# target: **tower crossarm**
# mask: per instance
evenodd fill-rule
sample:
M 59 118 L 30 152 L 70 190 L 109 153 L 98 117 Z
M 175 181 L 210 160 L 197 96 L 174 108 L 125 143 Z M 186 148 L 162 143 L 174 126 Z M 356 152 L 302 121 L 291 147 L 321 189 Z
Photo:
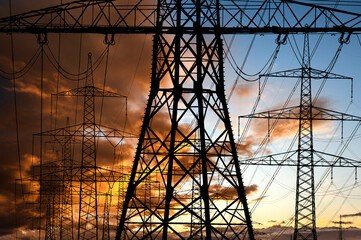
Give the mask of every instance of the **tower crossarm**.
M 308 72 L 309 76 L 313 79 L 347 79 L 352 80 L 353 78 L 333 73 L 322 70 L 314 69 L 309 67 Z M 260 75 L 262 77 L 273 77 L 292 78 L 301 78 L 304 70 L 301 68 L 296 68 L 296 69 L 274 72 L 272 73 Z
M 246 159 L 240 159 L 239 162 L 242 165 L 253 165 L 274 166 L 287 166 L 298 167 L 298 155 L 297 157 L 298 150 L 293 151 L 280 153 L 263 156 Z M 314 150 L 314 167 L 350 167 L 361 168 L 361 160 L 356 160 L 348 158 Z
M 353 115 L 335 111 L 319 107 L 313 106 L 313 114 L 312 119 L 315 120 L 331 120 L 350 121 L 361 121 L 361 117 Z
M 139 137 L 135 134 L 121 130 L 115 129 L 116 128 L 111 128 L 106 126 L 97 124 L 96 127 L 96 135 L 97 137 L 116 138 L 136 138 Z
M 253 114 L 247 115 L 239 116 L 239 118 L 252 118 L 275 119 L 290 119 L 299 120 L 300 116 L 299 111 L 301 106 L 295 106 L 293 107 L 288 107 L 288 108 L 272 110 Z M 356 122 L 361 121 L 361 117 L 349 114 L 339 112 L 319 107 L 312 106 L 312 114 L 310 120 L 329 120 L 350 121 L 354 121 Z
M 91 86 L 87 86 L 83 87 L 72 89 L 55 94 L 53 95 L 62 96 L 83 96 L 83 97 L 91 95 L 91 96 L 98 97 L 117 97 L 126 98 L 126 96 L 113 92 L 102 89 L 97 87 Z
M 56 141 L 63 145 L 64 141 L 64 137 L 68 137 L 68 141 L 69 140 L 76 137 L 82 137 L 83 135 L 83 124 L 76 124 L 78 125 L 74 125 L 56 129 L 51 130 L 43 132 L 44 133 L 33 134 L 36 136 L 49 136 L 54 137 Z M 113 128 L 107 127 L 103 125 L 95 124 L 95 128 L 94 137 L 115 138 L 121 139 L 128 138 L 135 138 L 138 137 L 134 134 L 124 131 Z
M 113 170 L 100 167 L 97 168 L 97 169 L 99 173 L 99 180 L 104 180 L 108 183 L 110 184 L 112 183 L 124 181 L 124 180 L 129 178 L 129 174 L 122 173 L 118 171 Z
M 132 1 L 136 3 L 130 4 L 125 3 L 117 4 L 121 1 L 107 0 L 91 0 L 87 1 L 79 0 L 59 5 L 14 15 L 0 19 L 0 32 L 20 32 L 39 33 L 44 32 L 93 33 L 110 33 L 114 31 L 119 32 L 137 32 L 139 31 L 143 33 L 155 28 L 155 17 L 156 5 L 140 4 L 145 1 L 140 0 Z
M 361 32 L 361 14 L 317 5 L 288 0 L 278 0 L 274 1 L 266 0 L 253 1 L 250 5 L 246 1 L 224 0 L 219 1 L 219 12 L 222 17 L 222 21 L 218 23 L 211 19 L 204 19 L 203 29 L 196 29 L 194 23 L 195 19 L 190 20 L 181 20 L 179 25 L 172 14 L 167 14 L 167 10 L 161 11 L 164 15 L 161 22 L 162 28 L 157 27 L 157 5 L 144 0 L 137 0 L 128 5 L 125 1 L 101 0 L 82 1 L 78 0 L 64 4 L 18 14 L 0 19 L 0 32 L 12 32 L 47 33 L 56 32 L 79 33 L 117 34 L 126 33 L 143 33 L 143 34 L 160 32 L 167 33 L 176 33 L 180 26 L 184 33 L 192 33 L 199 31 L 211 34 L 217 32 L 223 34 L 248 33 L 276 33 L 319 32 Z M 188 9 L 194 8 L 193 2 L 182 1 L 183 8 Z M 167 1 L 168 10 L 176 7 L 177 1 Z M 210 11 L 205 8 L 201 11 Z
M 119 171 L 114 170 L 102 167 L 96 167 L 97 173 L 97 182 L 113 183 L 121 181 L 123 181 L 129 177 L 129 174 L 119 172 Z M 33 181 L 37 181 L 42 177 L 45 181 L 63 182 L 62 175 L 64 169 L 57 167 L 59 168 L 51 169 L 47 166 L 45 167 L 46 171 L 46 172 L 41 175 L 37 174 L 33 175 L 30 179 L 25 178 L 25 180 Z M 72 171 L 72 181 L 74 182 L 81 181 L 79 174 L 81 167 L 81 166 L 74 165 L 71 169 Z M 51 180 L 50 177 L 54 177 Z M 54 162 L 50 162 L 49 164 L 53 163 Z

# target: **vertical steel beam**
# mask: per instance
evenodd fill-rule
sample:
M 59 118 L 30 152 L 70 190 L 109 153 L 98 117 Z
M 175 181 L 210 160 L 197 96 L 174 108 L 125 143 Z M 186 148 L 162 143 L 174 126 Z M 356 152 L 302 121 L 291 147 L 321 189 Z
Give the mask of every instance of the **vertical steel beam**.
M 160 31 L 154 37 L 151 88 L 134 161 L 129 184 L 117 233 L 117 239 L 168 239 L 172 237 L 190 239 L 195 239 L 202 235 L 207 239 L 249 238 L 254 239 L 253 231 L 234 140 L 225 97 L 223 63 L 223 51 L 220 33 L 214 34 L 203 33 L 204 26 L 220 27 L 219 1 L 189 0 L 178 1 L 160 0 L 158 4 L 158 29 L 162 28 L 162 23 L 172 24 L 175 30 L 171 35 Z M 151 193 L 145 194 L 141 191 L 148 180 L 159 181 L 159 190 L 153 189 Z M 214 123 L 220 122 L 214 137 L 208 123 Z M 146 197 L 156 195 L 159 200 L 147 204 Z M 185 32 L 187 25 L 195 28 L 194 32 Z M 195 229 L 190 223 L 196 219 L 199 228 Z M 236 194 L 231 198 L 225 196 L 228 190 Z M 199 189 L 199 195 L 191 193 L 192 189 Z M 222 206 L 218 204 L 218 200 L 227 202 Z M 198 205 L 200 212 L 193 211 Z
M 312 117 L 312 100 L 311 77 L 310 56 L 309 37 L 308 33 L 305 33 L 304 38 L 304 43 L 302 69 L 300 105 L 298 141 L 298 153 L 297 176 L 296 194 L 295 217 L 294 240 L 317 239 L 316 231 L 315 202 L 314 181 L 313 140 Z

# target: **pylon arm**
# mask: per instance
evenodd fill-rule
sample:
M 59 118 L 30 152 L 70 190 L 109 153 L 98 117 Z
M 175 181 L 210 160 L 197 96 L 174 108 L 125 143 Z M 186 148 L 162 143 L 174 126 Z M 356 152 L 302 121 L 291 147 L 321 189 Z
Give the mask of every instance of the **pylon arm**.
M 63 167 L 59 166 L 55 169 L 51 169 L 46 166 L 43 166 L 43 170 L 45 168 L 46 172 L 41 175 L 42 176 L 42 180 L 59 182 L 63 182 L 62 173 L 63 175 L 64 170 L 71 170 L 72 172 L 72 181 L 76 182 L 77 181 L 81 181 L 79 174 L 81 167 L 79 166 L 75 166 L 69 169 L 64 169 Z M 122 173 L 118 171 L 104 168 L 102 167 L 96 167 L 97 171 L 97 182 L 105 182 L 112 183 L 122 181 L 125 179 L 129 178 L 129 174 Z M 39 174 L 31 176 L 28 180 L 32 180 L 37 181 L 41 178 Z M 25 181 L 28 178 L 24 178 Z M 49 178 L 52 177 L 51 179 Z
M 196 31 L 206 33 L 234 34 L 239 33 L 275 33 L 282 34 L 304 32 L 349 32 L 361 31 L 361 14 L 321 6 L 294 1 L 285 1 L 281 0 L 271 1 L 256 1 L 249 4 L 239 1 L 233 1 L 219 0 L 219 13 L 222 17 L 221 26 L 211 18 L 205 18 L 205 27 L 197 29 L 191 21 L 184 21 L 180 22 L 181 28 L 177 28 L 176 15 L 168 13 L 166 9 L 175 9 L 177 1 L 168 1 L 166 8 L 161 7 L 161 13 L 165 16 L 161 23 L 163 29 L 157 28 L 157 4 L 146 4 L 141 0 L 136 1 L 132 4 L 124 4 L 109 0 L 96 0 L 82 1 L 78 0 L 68 3 L 6 17 L 0 19 L 0 32 L 14 32 L 43 33 L 55 32 L 112 34 L 137 33 L 152 33 L 161 32 L 173 34 L 181 30 L 185 33 L 192 33 Z M 191 9 L 195 7 L 191 2 L 185 3 L 183 7 Z M 204 4 L 202 11 L 217 11 Z
M 313 107 L 313 113 L 314 115 L 312 117 L 313 120 L 331 120 L 350 121 L 361 121 L 361 117 L 353 115 L 343 113 L 319 107 Z
M 300 106 L 296 106 L 292 107 L 287 108 L 268 111 L 247 115 L 239 116 L 239 118 L 252 118 L 275 119 L 292 119 L 299 120 L 300 116 L 299 112 Z M 328 120 L 351 121 L 361 121 L 361 117 L 349 114 L 339 112 L 314 106 L 312 106 L 312 117 L 308 120 Z
M 337 74 L 331 73 L 326 71 L 310 68 L 305 70 L 301 68 L 296 68 L 298 69 L 294 69 L 282 71 L 267 74 L 259 75 L 262 77 L 273 77 L 294 78 L 300 78 L 306 73 L 304 73 L 306 70 L 308 75 L 313 79 L 348 79 L 352 80 L 353 78 Z
M 249 159 L 239 160 L 240 165 L 253 165 L 276 166 L 298 166 L 298 150 L 288 152 L 280 153 L 265 156 L 257 157 Z M 361 161 L 347 158 L 331 154 L 318 151 L 313 151 L 314 157 L 314 167 L 357 167 L 355 168 L 361 167 Z
M 43 132 L 44 133 L 33 134 L 36 136 L 51 136 L 55 138 L 57 142 L 64 143 L 64 137 L 68 137 L 69 140 L 75 137 L 82 137 L 83 135 L 83 124 L 76 124 L 78 125 L 67 126 L 69 127 L 60 128 Z M 101 125 L 95 124 L 95 132 L 94 137 L 115 138 L 136 138 L 137 136 L 131 133 L 108 127 Z
M 103 168 L 98 167 L 100 168 L 97 169 L 99 173 L 99 178 L 104 180 L 109 183 L 111 183 L 125 181 L 128 179 L 129 179 L 129 174 L 122 173 L 117 171 Z
M 86 87 L 82 87 L 69 90 L 61 92 L 57 94 L 53 94 L 59 96 L 83 96 L 83 97 L 91 95 L 91 96 L 98 97 L 119 97 L 126 98 L 126 96 L 113 92 L 102 89 L 97 87 L 91 86 L 84 86 Z
M 15 15 L 0 19 L 0 32 L 28 32 L 32 33 L 47 32 L 70 32 L 77 33 L 82 32 L 105 33 L 109 33 L 116 28 L 126 30 L 137 30 L 133 28 L 154 27 L 156 6 L 152 5 L 141 5 L 142 0 L 134 1 L 136 4 L 116 5 L 113 0 L 80 0 L 72 2 Z

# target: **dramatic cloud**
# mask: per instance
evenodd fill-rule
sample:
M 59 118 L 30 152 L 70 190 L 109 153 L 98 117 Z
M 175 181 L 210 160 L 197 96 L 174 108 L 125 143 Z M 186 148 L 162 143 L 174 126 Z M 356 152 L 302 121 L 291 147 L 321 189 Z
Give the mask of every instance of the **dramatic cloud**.
M 277 140 L 285 138 L 289 138 L 293 137 L 298 130 L 299 126 L 299 119 L 273 119 L 269 120 L 265 119 L 254 119 L 252 123 L 252 128 L 255 138 L 262 138 L 271 132 L 270 139 L 273 140 Z M 313 120 L 313 126 L 314 134 L 324 134 L 329 132 L 334 129 L 334 125 L 330 124 L 330 122 L 328 121 Z M 317 107 L 326 108 L 327 105 L 329 105 L 327 99 L 320 99 L 316 104 Z M 299 113 L 299 108 L 292 111 L 296 113 L 296 118 Z M 319 112 L 313 108 L 313 115 Z M 273 111 L 273 109 L 280 109 L 278 106 L 269 111 Z M 274 128 L 272 129 L 273 124 Z
M 238 196 L 238 194 L 237 189 L 236 189 L 232 187 L 226 187 L 218 185 L 213 185 L 209 186 L 210 197 L 213 198 L 215 198 L 223 200 L 231 200 Z M 256 185 L 251 185 L 249 186 L 245 186 L 245 193 L 246 195 L 250 195 L 255 194 L 258 190 L 258 186 Z
M 251 203 L 258 202 L 270 196 L 268 195 L 260 197 L 259 198 L 253 199 L 250 201 L 248 202 Z
M 241 84 L 237 85 L 235 89 L 234 88 L 234 92 L 239 99 L 243 100 L 246 98 L 254 97 L 258 95 L 258 84 L 256 83 L 244 83 L 246 84 Z
M 254 147 L 257 146 L 258 143 L 254 137 L 250 136 L 250 137 L 245 138 L 245 140 L 241 143 L 236 144 L 236 147 L 239 155 L 248 158 L 252 156 L 254 152 Z
M 342 215 L 342 217 L 356 217 L 361 216 L 361 212 L 356 212 L 358 213 L 348 214 Z
M 102 114 L 102 125 L 122 130 L 126 125 L 126 131 L 132 133 L 134 137 L 126 139 L 119 146 L 119 139 L 110 140 L 113 145 L 101 139 L 97 142 L 98 148 L 97 159 L 100 166 L 112 166 L 114 161 L 116 167 L 122 162 L 128 172 L 132 164 L 135 148 L 137 141 L 136 137 L 139 133 L 150 83 L 151 61 L 151 36 L 116 36 L 116 44 L 110 47 L 108 72 L 105 80 L 105 56 L 94 74 L 95 85 L 102 88 L 106 79 L 106 89 L 117 92 L 128 97 L 128 106 L 127 123 L 125 123 L 125 99 L 104 99 Z M 20 151 L 20 162 L 22 169 L 22 177 L 27 178 L 34 172 L 38 171 L 40 138 L 34 136 L 34 147 L 32 146 L 33 134 L 40 132 L 40 101 L 41 91 L 43 96 L 43 131 L 49 130 L 55 127 L 56 118 L 56 128 L 66 127 L 66 117 L 70 117 L 70 124 L 82 122 L 83 99 L 70 97 L 50 97 L 56 92 L 84 86 L 84 80 L 76 82 L 77 77 L 64 74 L 74 80 L 67 79 L 62 75 L 58 74 L 56 66 L 51 65 L 48 58 L 53 54 L 58 61 L 58 34 L 49 34 L 49 45 L 44 47 L 44 67 L 43 90 L 41 90 L 40 69 L 40 59 L 39 55 L 23 77 L 16 73 L 16 90 Z M 18 232 L 30 234 L 26 226 L 36 214 L 31 210 L 25 210 L 26 206 L 35 210 L 33 203 L 38 202 L 38 198 L 27 193 L 33 193 L 37 186 L 35 182 L 23 180 L 23 187 L 20 186 L 20 181 L 16 181 L 16 192 L 17 204 L 14 203 L 14 186 L 15 180 L 20 178 L 14 107 L 13 80 L 4 78 L 12 78 L 11 74 L 1 73 L 0 91 L 1 101 L 7 104 L 0 104 L 0 109 L 3 113 L 0 122 L 0 128 L 2 135 L 0 142 L 0 179 L 2 183 L 0 187 L 0 218 L 4 220 L 0 224 L 0 235 L 11 234 L 15 228 L 19 228 Z M 61 39 L 61 48 L 60 63 L 67 72 L 78 73 L 79 57 L 81 57 L 80 72 L 84 72 L 87 66 L 87 53 L 91 51 L 94 64 L 106 47 L 103 43 L 104 36 L 83 35 L 82 52 L 79 56 L 80 39 L 78 35 L 71 35 L 62 34 Z M 39 47 L 34 36 L 26 34 L 20 35 L 14 34 L 15 71 L 20 71 L 34 55 Z M 2 34 L 0 38 L 0 44 L 5 47 L 0 49 L 0 70 L 11 73 L 12 69 L 10 40 L 9 35 Z M 43 162 L 51 161 L 48 152 L 53 150 L 61 152 L 61 148 L 49 137 L 43 137 L 44 145 Z M 32 2 L 30 7 L 27 0 L 20 9 L 28 10 L 43 6 Z M 96 122 L 100 121 L 101 101 L 100 97 L 96 102 Z M 77 152 L 74 157 L 79 162 L 80 138 L 75 146 Z M 20 6 L 13 6 L 18 12 Z M 114 145 L 117 154 L 114 159 Z M 23 200 L 23 190 L 26 194 Z

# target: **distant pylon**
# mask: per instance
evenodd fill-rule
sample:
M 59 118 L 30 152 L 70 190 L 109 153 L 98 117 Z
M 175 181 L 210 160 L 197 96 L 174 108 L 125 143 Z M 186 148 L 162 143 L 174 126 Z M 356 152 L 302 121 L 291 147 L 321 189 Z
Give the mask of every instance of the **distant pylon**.
M 342 215 L 340 215 L 339 228 L 339 240 L 343 240 L 342 223 L 343 223 L 342 220 Z
M 154 36 L 151 88 L 140 135 L 122 214 L 117 234 L 117 239 L 167 239 L 172 237 L 190 239 L 196 239 L 202 236 L 206 239 L 254 239 L 253 230 L 240 168 L 227 105 L 224 86 L 223 45 L 220 33 L 206 33 L 200 30 L 210 25 L 220 26 L 221 19 L 219 1 L 197 1 L 185 3 L 177 0 L 174 7 L 166 1 L 159 1 L 157 11 L 157 26 L 159 30 L 171 17 L 176 30 L 173 35 L 160 31 Z M 141 191 L 150 179 L 159 181 L 159 189 L 152 189 L 150 194 L 159 197 L 147 204 L 147 197 Z M 180 30 L 190 25 L 197 29 L 188 33 Z M 215 130 L 213 126 L 219 121 L 219 125 Z M 196 188 L 196 194 L 191 192 Z
M 72 135 L 67 131 L 62 145 L 62 159 L 63 179 L 62 177 L 63 182 L 63 186 L 64 190 L 62 196 L 61 211 L 60 234 L 60 238 L 65 240 L 70 239 L 74 239 L 74 233 L 73 228 L 74 224 L 73 217 L 74 219 L 73 210 L 73 188 L 72 184 L 74 163 L 72 155 L 72 140 L 73 142 Z M 69 118 L 67 118 L 67 128 L 69 125 Z
M 46 222 L 45 223 L 45 239 L 48 240 L 56 239 L 60 230 L 60 223 L 59 219 L 60 213 L 60 199 L 62 192 L 62 187 L 59 181 L 57 181 L 57 177 L 54 173 L 59 166 L 54 160 L 42 166 L 43 170 L 41 192 L 42 190 L 42 196 L 46 200 L 42 202 L 46 205 L 45 218 Z
M 68 228 L 74 224 L 70 214 L 74 204 L 79 206 L 78 222 L 77 229 L 77 239 L 97 239 L 101 237 L 109 238 L 110 230 L 109 211 L 111 207 L 109 204 L 110 199 L 107 194 L 99 191 L 98 184 L 104 182 L 113 186 L 115 182 L 122 182 L 124 178 L 123 173 L 107 169 L 103 169 L 98 166 L 96 160 L 96 148 L 95 139 L 100 137 L 105 138 L 117 138 L 120 143 L 125 137 L 134 137 L 133 135 L 116 129 L 100 125 L 95 122 L 95 97 L 115 97 L 126 98 L 125 96 L 102 89 L 94 86 L 93 73 L 91 54 L 89 54 L 85 85 L 86 86 L 58 93 L 57 96 L 80 96 L 84 98 L 83 119 L 82 123 L 62 128 L 54 129 L 36 135 L 51 136 L 62 145 L 63 153 L 63 175 L 59 177 L 58 181 L 64 183 L 64 188 L 71 187 L 71 190 L 63 194 L 62 208 L 64 212 L 61 217 L 64 228 L 60 233 L 63 239 L 74 239 L 73 231 Z M 80 162 L 72 160 L 71 142 L 77 138 L 81 138 L 82 150 L 81 158 Z M 101 196 L 104 198 L 105 219 L 103 229 L 107 233 L 100 235 L 100 215 L 98 211 L 101 209 L 98 200 Z M 78 201 L 76 203 L 71 199 L 73 194 L 79 196 Z M 73 205 L 69 205 L 72 201 Z
M 82 96 L 84 99 L 84 110 L 82 126 L 83 137 L 82 138 L 82 154 L 80 168 L 80 194 L 78 222 L 78 239 L 98 239 L 98 231 L 99 227 L 98 216 L 98 200 L 97 177 L 96 147 L 95 140 L 97 132 L 95 120 L 95 97 L 123 97 L 122 95 L 101 89 L 94 86 L 93 71 L 92 67 L 91 54 L 89 54 L 88 59 L 87 75 L 84 87 L 74 89 L 59 93 L 58 96 Z
M 241 164 L 253 165 L 296 166 L 297 170 L 296 196 L 295 211 L 295 220 L 293 240 L 317 240 L 316 227 L 316 219 L 315 200 L 314 167 L 361 167 L 361 161 L 358 161 L 314 150 L 313 142 L 313 120 L 329 120 L 352 121 L 361 122 L 361 117 L 355 116 L 326 109 L 314 106 L 312 96 L 312 79 L 351 79 L 351 78 L 311 68 L 310 59 L 309 34 L 305 32 L 304 37 L 304 47 L 301 68 L 272 73 L 263 75 L 267 77 L 301 78 L 300 106 L 290 107 L 242 116 L 238 117 L 243 118 L 285 119 L 293 119 L 299 121 L 298 128 L 298 150 L 253 158 L 245 160 L 240 160 Z M 326 160 L 326 158 L 334 158 L 333 161 Z M 317 162 L 313 159 L 317 157 Z
M 103 227 L 102 236 L 102 240 L 109 240 L 110 238 L 110 230 L 109 226 L 110 214 L 110 208 L 112 197 L 112 188 L 110 188 L 107 193 L 105 193 L 104 207 L 103 214 Z

